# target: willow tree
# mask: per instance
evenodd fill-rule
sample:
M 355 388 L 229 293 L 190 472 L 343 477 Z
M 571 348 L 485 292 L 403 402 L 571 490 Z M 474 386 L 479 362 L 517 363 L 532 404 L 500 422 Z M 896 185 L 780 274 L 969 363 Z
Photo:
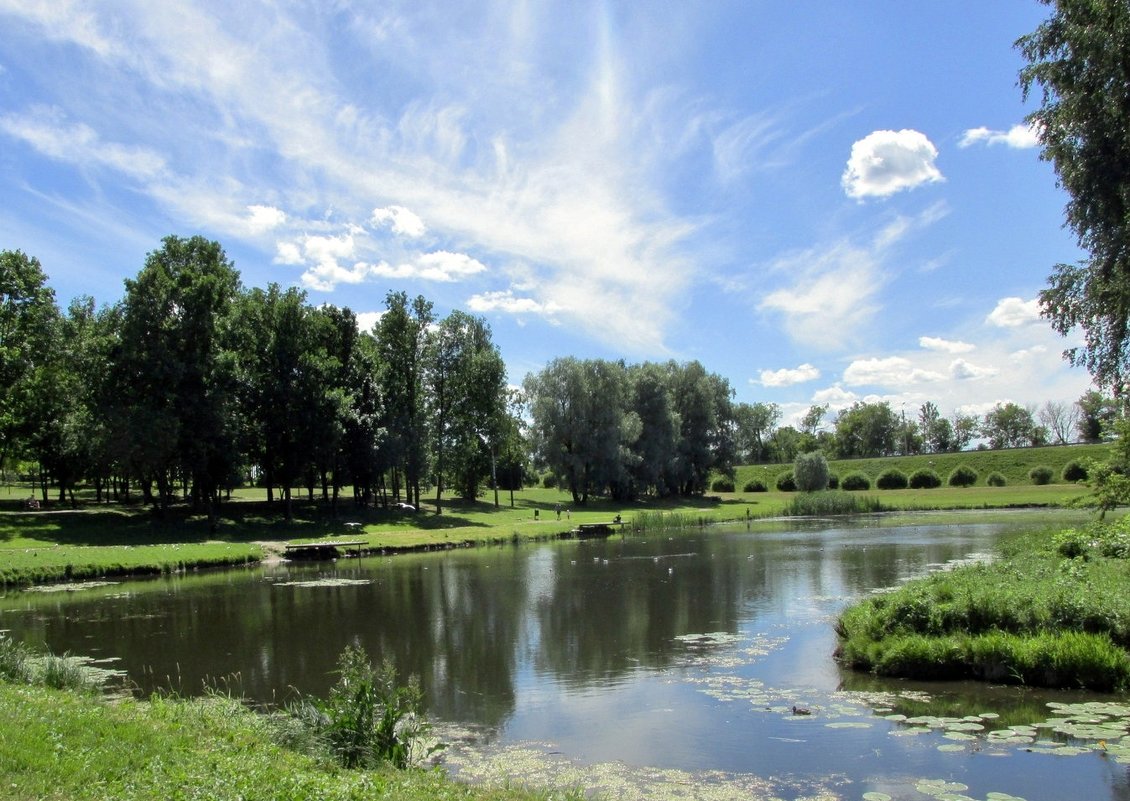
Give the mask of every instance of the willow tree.
M 1124 0 L 1040 0 L 1054 11 L 1036 30 L 1015 43 L 1028 62 L 1020 73 L 1020 83 L 1025 99 L 1038 88 L 1042 103 L 1028 118 L 1040 138 L 1043 159 L 1053 163 L 1059 183 L 1070 196 L 1065 210 L 1066 222 L 1089 257 L 1076 264 L 1057 264 L 1049 280 L 1049 287 L 1040 293 L 1041 312 L 1062 336 L 1081 328 L 1085 344 L 1064 351 L 1071 364 L 1086 366 L 1097 384 L 1120 394 L 1125 390 L 1130 356 L 1130 54 L 1130 5 Z

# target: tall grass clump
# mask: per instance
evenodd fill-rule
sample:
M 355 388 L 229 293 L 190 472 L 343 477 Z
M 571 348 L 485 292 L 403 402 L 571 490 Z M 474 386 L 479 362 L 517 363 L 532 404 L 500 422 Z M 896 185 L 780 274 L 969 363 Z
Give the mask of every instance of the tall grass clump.
M 907 488 L 908 484 L 908 479 L 905 473 L 895 468 L 890 468 L 881 472 L 876 481 L 876 486 L 882 490 L 894 490 Z
M 775 485 L 778 491 L 785 492 L 795 492 L 797 488 L 793 470 L 785 470 L 776 477 Z
M 631 522 L 631 528 L 636 531 L 663 530 L 673 530 L 700 527 L 711 521 L 704 516 L 691 513 L 679 512 L 647 511 L 640 511 L 633 516 Z
M 908 484 L 911 489 L 932 489 L 941 486 L 942 480 L 934 470 L 926 468 L 921 468 L 912 472 L 908 479 Z
M 784 511 L 787 516 L 822 516 L 871 513 L 885 511 L 886 507 L 876 497 L 851 494 L 837 490 L 828 490 L 824 491 L 799 494 L 791 498 Z
M 1062 480 L 1067 483 L 1074 483 L 1087 480 L 1088 476 L 1088 471 L 1085 465 L 1077 460 L 1073 460 L 1066 463 L 1063 468 L 1061 474 Z
M 342 766 L 347 768 L 376 767 L 385 763 L 403 769 L 434 752 L 440 746 L 433 746 L 423 754 L 418 753 L 426 739 L 430 727 L 422 718 L 422 692 L 414 676 L 405 685 L 398 684 L 396 668 L 387 660 L 379 669 L 374 669 L 365 651 L 357 646 L 347 646 L 338 659 L 338 679 L 325 700 L 302 701 L 293 712 L 295 717 L 306 722 Z
M 871 489 L 871 481 L 869 477 L 860 471 L 851 472 L 844 476 L 841 482 L 841 488 L 846 491 L 867 491 Z
M 976 483 L 978 479 L 978 474 L 976 470 L 967 465 L 958 465 L 949 475 L 947 481 L 948 485 L 952 487 L 969 487 Z
M 1031 469 L 1028 474 L 1029 478 L 1034 485 L 1046 485 L 1051 483 L 1054 477 L 1054 471 L 1049 467 L 1045 465 L 1041 465 Z
M 731 493 L 735 491 L 735 482 L 731 479 L 727 477 L 721 477 L 714 480 L 711 485 L 712 492 Z
M 743 492 L 748 493 L 755 493 L 766 492 L 769 490 L 763 480 L 755 478 L 747 481 L 743 487 Z
M 30 665 L 30 653 L 26 646 L 13 640 L 8 635 L 0 634 L 0 679 L 14 683 L 29 683 L 32 679 L 32 671 Z
M 986 477 L 986 485 L 994 487 L 1003 487 L 1007 485 L 1007 480 L 1005 476 L 999 472 L 994 471 Z

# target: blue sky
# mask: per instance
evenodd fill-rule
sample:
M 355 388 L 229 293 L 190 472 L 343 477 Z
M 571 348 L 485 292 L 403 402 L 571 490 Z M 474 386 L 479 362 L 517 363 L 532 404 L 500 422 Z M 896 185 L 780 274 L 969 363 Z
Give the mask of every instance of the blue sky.
M 837 410 L 857 400 L 887 400 L 910 416 L 928 399 L 944 412 L 981 413 L 997 402 L 1075 401 L 1089 386 L 1089 376 L 1060 359 L 1066 342 L 1037 317 L 1035 299 L 1053 265 L 1082 257 L 1061 220 L 1065 198 L 1024 123 L 1014 39 L 1036 28 L 1048 9 L 1034 0 L 831 0 L 671 2 L 83 2 L 79 0 L 0 0 L 0 246 L 38 256 L 62 304 L 82 293 L 112 304 L 166 234 L 219 239 L 248 286 L 299 285 L 313 302 L 348 306 L 371 324 L 389 289 L 426 296 L 441 316 L 458 307 L 487 318 L 515 383 L 556 356 L 697 361 L 730 379 L 738 401 L 779 403 L 788 418 L 819 402 Z

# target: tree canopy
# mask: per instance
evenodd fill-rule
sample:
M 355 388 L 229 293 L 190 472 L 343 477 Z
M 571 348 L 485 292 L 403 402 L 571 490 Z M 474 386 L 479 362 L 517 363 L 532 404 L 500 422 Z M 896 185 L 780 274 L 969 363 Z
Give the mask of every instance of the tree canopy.
M 1040 293 L 1041 311 L 1062 335 L 1081 328 L 1085 345 L 1064 351 L 1071 364 L 1086 366 L 1098 385 L 1122 394 L 1130 361 L 1130 100 L 1130 9 L 1126 0 L 1040 0 L 1054 11 L 1037 29 L 1015 43 L 1028 62 L 1019 75 L 1025 99 L 1038 88 L 1042 105 L 1027 117 L 1042 142 L 1042 158 L 1053 163 L 1060 184 L 1070 196 L 1064 214 L 1080 245 L 1090 256 L 1079 264 L 1055 264 L 1047 288 Z

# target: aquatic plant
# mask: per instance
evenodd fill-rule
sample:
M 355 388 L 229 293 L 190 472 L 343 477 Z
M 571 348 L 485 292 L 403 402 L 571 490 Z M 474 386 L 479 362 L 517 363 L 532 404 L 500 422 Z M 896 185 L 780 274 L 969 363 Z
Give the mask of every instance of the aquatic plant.
M 861 496 L 838 490 L 827 490 L 825 491 L 799 494 L 791 498 L 784 511 L 786 515 L 799 516 L 820 516 L 871 513 L 888 510 L 880 500 L 872 496 Z
M 374 669 L 365 651 L 357 646 L 348 646 L 338 658 L 338 680 L 332 688 L 327 699 L 294 710 L 293 714 L 313 726 L 340 763 L 346 768 L 373 767 L 385 762 L 403 770 L 415 761 L 413 751 L 426 737 L 429 727 L 422 717 L 422 695 L 417 678 L 411 677 L 405 685 L 398 684 L 396 668 L 386 660 L 379 670 Z M 437 744 L 427 749 L 425 757 L 441 747 Z

